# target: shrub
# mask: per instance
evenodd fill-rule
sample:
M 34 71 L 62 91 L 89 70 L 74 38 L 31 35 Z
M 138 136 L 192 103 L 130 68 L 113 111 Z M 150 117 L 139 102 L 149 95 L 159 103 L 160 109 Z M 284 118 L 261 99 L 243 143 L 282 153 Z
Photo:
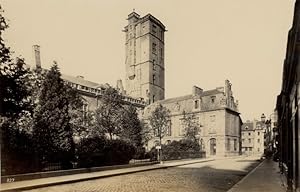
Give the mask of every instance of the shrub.
M 203 156 L 203 152 L 200 150 L 200 146 L 199 143 L 196 142 L 191 140 L 184 140 L 186 139 L 178 141 L 173 141 L 169 144 L 165 145 L 162 145 L 162 159 L 165 160 L 171 160 L 189 158 L 198 158 Z M 157 148 L 156 150 L 154 146 L 148 153 L 148 154 L 150 157 L 151 161 L 156 160 L 157 160 Z
M 133 157 L 136 151 L 135 147 L 131 144 L 125 141 L 121 140 L 108 140 L 108 142 L 107 142 L 104 150 L 105 152 L 105 164 L 108 165 L 126 164 L 130 163 L 129 162 Z
M 135 153 L 135 147 L 127 142 L 122 140 L 107 140 L 101 137 L 96 137 L 92 138 L 87 138 L 82 140 L 76 147 L 76 153 L 78 160 L 78 167 L 96 167 L 106 165 L 110 165 L 127 164 L 133 157 Z
M 2 142 L 1 149 L 2 155 L 1 160 L 1 174 L 4 175 L 19 174 L 37 171 L 38 167 L 37 169 L 35 158 L 34 144 L 32 139 L 32 135 L 27 133 L 27 132 L 10 127 L 8 124 L 4 124 L 2 128 Z
M 77 144 L 76 149 L 76 155 L 78 159 L 78 166 L 81 167 L 89 167 L 100 166 L 104 164 L 105 160 L 105 154 L 104 149 L 106 144 L 106 140 L 104 138 L 98 137 L 94 137 L 92 138 L 87 138 L 82 140 Z
M 146 153 L 146 151 L 144 147 L 140 146 L 136 148 L 136 152 L 133 158 L 136 159 L 146 159 L 147 158 Z

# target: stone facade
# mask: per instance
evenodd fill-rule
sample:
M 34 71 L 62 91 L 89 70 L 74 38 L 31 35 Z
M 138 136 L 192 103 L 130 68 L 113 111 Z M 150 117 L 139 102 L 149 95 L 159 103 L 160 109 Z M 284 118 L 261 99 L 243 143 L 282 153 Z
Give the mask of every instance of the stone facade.
M 198 122 L 200 130 L 197 136 L 199 143 L 204 151 L 206 151 L 206 156 L 224 156 L 239 155 L 241 146 L 240 143 L 241 125 L 242 123 L 239 115 L 237 102 L 234 101 L 230 82 L 226 79 L 224 87 L 219 87 L 213 90 L 203 91 L 202 89 L 195 86 L 193 88 L 193 93 L 189 95 L 158 101 L 146 107 L 144 111 L 144 118 L 146 119 L 150 116 L 153 109 L 159 104 L 160 104 L 169 109 L 171 113 L 170 131 L 167 132 L 170 133 L 161 140 L 163 144 L 167 143 L 173 140 L 179 140 L 184 138 L 185 132 L 183 124 L 183 119 L 184 115 L 193 114 Z M 148 149 L 149 149 L 158 144 L 158 138 L 154 137 L 148 144 Z
M 264 152 L 265 147 L 264 144 L 264 140 L 266 128 L 265 122 L 255 120 L 251 122 L 249 121 L 248 121 L 242 125 L 242 152 L 243 154 L 252 155 L 262 155 Z
M 61 77 L 65 82 L 78 91 L 78 93 L 82 96 L 84 104 L 83 109 L 83 111 L 95 111 L 98 107 L 101 101 L 101 96 L 106 88 L 108 88 L 109 84 L 101 84 L 87 80 L 82 76 L 72 76 L 64 74 L 61 74 Z M 126 104 L 131 104 L 136 107 L 140 110 L 144 109 L 146 105 L 145 101 L 135 98 L 129 96 L 125 94 L 125 90 L 123 88 L 122 81 L 118 79 L 116 88 L 122 96 L 123 102 Z M 34 68 L 36 69 L 40 69 L 42 71 L 46 71 L 48 70 L 42 68 L 41 64 L 40 53 L 40 46 L 36 45 L 33 45 Z
M 128 24 L 123 31 L 125 32 L 126 36 L 125 46 L 126 50 L 126 71 L 125 88 L 128 95 L 135 98 L 141 98 L 149 104 L 155 102 L 155 101 L 164 99 L 165 95 L 165 82 L 164 75 L 165 71 L 164 66 L 164 38 L 165 26 L 157 19 L 150 14 L 143 17 L 134 12 L 128 15 Z

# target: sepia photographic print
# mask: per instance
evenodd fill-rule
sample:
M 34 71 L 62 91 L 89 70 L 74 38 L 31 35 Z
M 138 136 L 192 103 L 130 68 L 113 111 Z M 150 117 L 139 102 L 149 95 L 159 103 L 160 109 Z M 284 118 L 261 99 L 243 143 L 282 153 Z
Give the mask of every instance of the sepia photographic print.
M 222 192 L 300 192 L 300 40 L 300 0 L 187 0 L 111 0 L 0 0 L 0 96 L 1 192 L 23 191 L 28 192 Z

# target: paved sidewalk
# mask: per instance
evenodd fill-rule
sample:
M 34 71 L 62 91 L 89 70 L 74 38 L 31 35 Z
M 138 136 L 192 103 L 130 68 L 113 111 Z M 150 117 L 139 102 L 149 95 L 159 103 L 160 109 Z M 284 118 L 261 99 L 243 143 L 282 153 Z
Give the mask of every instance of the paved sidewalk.
M 0 187 L 0 191 L 17 191 L 26 190 L 43 187 L 51 186 L 55 185 L 71 183 L 88 180 L 108 177 L 139 172 L 153 170 L 158 169 L 162 169 L 170 167 L 174 167 L 184 165 L 197 163 L 202 162 L 212 161 L 215 159 L 209 158 L 204 159 L 184 160 L 177 161 L 173 161 L 165 162 L 162 164 L 149 165 L 145 166 L 126 168 L 118 169 L 88 173 L 77 174 L 64 176 L 53 177 L 38 179 L 29 180 L 10 183 L 3 183 Z
M 256 191 L 263 192 L 286 192 L 286 188 L 284 187 L 283 182 L 281 179 L 282 178 L 280 172 L 279 173 L 278 163 L 275 162 L 271 160 L 266 159 L 241 180 L 231 188 L 228 192 L 258 192 Z

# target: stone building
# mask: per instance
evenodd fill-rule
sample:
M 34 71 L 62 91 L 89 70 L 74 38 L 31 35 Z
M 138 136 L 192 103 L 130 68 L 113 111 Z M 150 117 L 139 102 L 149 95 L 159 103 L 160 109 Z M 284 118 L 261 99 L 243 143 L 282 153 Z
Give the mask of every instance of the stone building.
M 195 117 L 200 125 L 200 131 L 198 135 L 199 142 L 208 155 L 218 155 L 223 156 L 240 154 L 240 147 L 241 121 L 237 107 L 238 104 L 234 100 L 231 88 L 231 83 L 226 79 L 225 86 L 206 91 L 194 85 L 192 94 L 180 97 L 165 99 L 165 73 L 164 50 L 164 38 L 165 26 L 156 18 L 150 14 L 142 17 L 133 11 L 127 16 L 128 24 L 124 30 L 126 36 L 125 41 L 126 59 L 125 63 L 126 67 L 126 77 L 125 81 L 126 93 L 132 97 L 144 99 L 148 105 L 144 111 L 143 118 L 147 119 L 151 112 L 157 104 L 161 104 L 166 107 L 171 111 L 171 120 L 168 135 L 163 138 L 163 142 L 166 143 L 175 140 L 183 139 L 184 135 L 182 121 L 183 115 L 195 114 Z M 157 144 L 157 137 L 148 142 L 148 150 Z
M 162 138 L 162 143 L 165 144 L 174 140 L 179 140 L 184 138 L 185 132 L 185 128 L 183 124 L 183 119 L 184 115 L 194 114 L 194 117 L 198 122 L 200 130 L 197 136 L 200 145 L 206 153 L 206 156 L 211 156 L 215 155 L 222 156 L 240 155 L 240 142 L 241 126 L 242 122 L 238 110 L 237 102 L 234 101 L 230 82 L 226 79 L 224 87 L 219 87 L 215 89 L 204 91 L 201 88 L 194 86 L 192 94 L 180 97 L 172 98 L 158 101 L 146 107 L 144 111 L 144 117 L 147 119 L 155 107 L 160 104 L 170 110 L 170 120 L 171 120 L 169 129 L 166 136 Z M 148 149 L 158 144 L 158 138 L 154 137 L 148 144 Z
M 182 119 L 184 115 L 194 114 L 200 126 L 200 131 L 198 135 L 198 140 L 201 145 L 202 149 L 206 151 L 207 156 L 213 155 L 226 156 L 239 154 L 241 146 L 241 126 L 242 122 L 238 110 L 238 103 L 234 99 L 230 83 L 227 79 L 224 86 L 211 90 L 206 91 L 194 85 L 192 94 L 180 97 L 165 99 L 165 73 L 164 50 L 164 34 L 166 30 L 164 25 L 156 18 L 150 14 L 142 17 L 133 11 L 127 18 L 128 24 L 124 30 L 126 38 L 125 40 L 126 56 L 125 66 L 126 68 L 125 91 L 123 88 L 122 81 L 117 80 L 117 88 L 123 96 L 123 102 L 132 104 L 138 108 L 145 119 L 157 104 L 161 104 L 171 110 L 171 119 L 169 131 L 169 135 L 164 138 L 162 142 L 169 142 L 173 140 L 181 140 L 184 136 L 184 132 L 182 123 Z M 86 80 L 80 76 L 75 77 L 62 74 L 62 77 L 68 84 L 77 89 L 84 99 L 85 104 L 82 110 L 95 110 L 99 104 L 103 91 L 109 85 L 96 83 Z M 34 58 L 37 67 L 41 67 L 39 46 L 34 46 Z M 148 150 L 156 144 L 156 137 L 148 142 Z
M 165 97 L 165 86 L 164 75 L 165 71 L 164 58 L 164 38 L 165 26 L 157 19 L 150 14 L 143 17 L 134 12 L 128 15 L 128 24 L 123 31 L 125 32 L 126 36 L 125 44 L 126 52 L 126 59 L 125 63 L 126 67 L 126 73 L 125 86 L 127 94 L 136 98 L 141 98 L 149 104 L 159 100 L 163 100 Z
M 84 104 L 82 109 L 84 112 L 87 111 L 95 111 L 99 105 L 101 101 L 101 94 L 102 96 L 104 90 L 110 86 L 109 84 L 101 84 L 87 80 L 82 76 L 72 76 L 64 74 L 61 74 L 61 78 L 68 84 L 79 92 L 83 99 Z M 126 104 L 131 104 L 138 108 L 139 109 L 143 109 L 146 105 L 145 101 L 144 101 L 140 99 L 131 97 L 125 94 L 125 90 L 123 88 L 122 81 L 118 79 L 116 89 L 121 93 L 123 98 L 123 102 Z M 42 68 L 40 56 L 40 46 L 38 45 L 33 45 L 33 52 L 34 66 L 36 69 L 47 70 Z
M 265 133 L 266 129 L 266 126 L 264 122 L 255 120 L 253 121 L 248 121 L 242 125 L 242 152 L 243 154 L 252 155 L 262 155 L 264 152 L 265 147 L 264 142 Z
M 287 43 L 286 54 L 283 66 L 283 71 L 281 89 L 280 93 L 277 98 L 276 109 L 278 113 L 278 127 L 279 157 L 281 172 L 286 176 L 285 180 L 289 187 L 288 191 L 300 191 L 300 122 L 300 56 L 300 21 L 300 0 L 296 0 L 294 10 L 293 22 L 290 30 L 289 30 Z

